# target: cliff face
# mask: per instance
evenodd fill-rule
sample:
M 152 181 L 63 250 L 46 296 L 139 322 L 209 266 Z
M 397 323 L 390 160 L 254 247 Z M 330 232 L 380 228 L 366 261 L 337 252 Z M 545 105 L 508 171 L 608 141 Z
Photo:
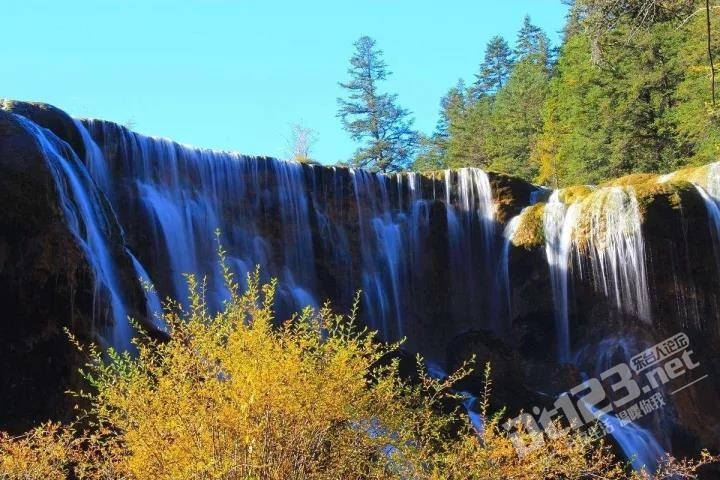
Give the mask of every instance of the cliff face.
M 57 189 L 37 139 L 23 129 L 12 115 L 0 110 L 0 203 L 3 207 L 0 218 L 0 302 L 3 311 L 0 320 L 0 400 L 4 406 L 0 414 L 0 423 L 4 428 L 19 429 L 55 414 L 66 403 L 64 392 L 73 379 L 79 361 L 62 330 L 66 327 L 78 332 L 87 340 L 92 328 L 89 312 L 92 308 L 93 278 L 84 254 L 66 225 L 59 203 Z
M 110 335 L 114 321 L 112 298 L 100 276 L 90 242 L 106 241 L 108 260 L 116 267 L 118 281 L 123 281 L 127 308 L 124 312 L 141 319 L 145 310 L 143 297 L 126 253 L 121 229 L 107 203 L 87 204 L 103 219 L 102 234 L 93 240 L 91 227 L 80 213 L 79 201 L 90 202 L 98 198 L 87 178 L 71 173 L 85 168 L 78 155 L 84 155 L 85 145 L 73 120 L 63 112 L 47 105 L 10 102 L 2 102 L 0 113 L 0 203 L 4 207 L 0 215 L 0 296 L 2 307 L 0 319 L 0 400 L 4 406 L 0 414 L 1 428 L 21 431 L 43 419 L 68 417 L 75 401 L 66 394 L 67 388 L 82 385 L 78 370 L 84 361 L 70 342 L 64 329 L 70 330 L 82 342 L 112 343 Z M 73 187 L 96 195 L 82 198 L 71 195 Z M 84 187 L 71 183 L 84 181 Z
M 669 407 L 640 421 L 667 448 L 692 450 L 696 445 L 718 448 L 719 429 L 720 255 L 719 174 L 716 165 L 680 172 L 672 176 L 631 176 L 597 187 L 575 187 L 554 193 L 509 176 L 475 170 L 379 175 L 345 168 L 313 166 L 185 147 L 166 140 L 145 137 L 109 122 L 74 119 L 47 105 L 5 102 L 0 105 L 0 195 L 6 208 L 0 213 L 0 289 L 4 306 L 0 352 L 0 394 L 4 404 L 18 407 L 0 414 L 0 427 L 20 428 L 61 411 L 62 392 L 76 381 L 75 372 L 80 361 L 64 338 L 63 326 L 82 338 L 126 348 L 132 333 L 125 319 L 129 314 L 157 331 L 149 312 L 157 308 L 158 296 L 142 294 L 138 277 L 152 280 L 160 296 L 184 297 L 183 273 L 207 274 L 209 302 L 220 305 L 224 297 L 218 272 L 215 231 L 229 254 L 230 265 L 240 277 L 260 264 L 264 276 L 280 278 L 279 317 L 284 319 L 294 310 L 331 299 L 338 310 L 347 310 L 357 289 L 362 289 L 362 320 L 389 340 L 407 337 L 405 349 L 419 352 L 449 370 L 473 354 L 496 365 L 497 402 L 527 410 L 578 384 L 583 374 L 592 377 L 677 332 L 686 332 L 701 367 L 664 389 Z M 706 374 L 707 379 L 672 396 L 671 391 Z M 473 391 L 480 383 L 470 377 L 464 386 Z
M 679 332 L 685 332 L 702 367 L 688 373 L 687 377 L 667 384 L 662 393 L 670 405 L 668 409 L 639 420 L 639 424 L 652 431 L 663 446 L 685 455 L 702 447 L 717 449 L 720 423 L 718 369 L 718 309 L 720 278 L 717 262 L 717 223 L 713 218 L 716 202 L 711 194 L 717 167 L 713 165 L 697 169 L 691 183 L 681 175 L 622 178 L 598 187 L 571 187 L 523 211 L 511 232 L 510 272 L 513 334 L 510 343 L 516 346 L 524 366 L 523 385 L 555 395 L 580 383 L 578 374 L 581 370 L 593 378 L 621 362 L 629 364 L 632 356 Z M 567 325 L 570 370 L 557 364 L 562 321 Z M 566 260 L 567 284 L 551 279 L 559 261 L 558 254 Z M 702 381 L 677 393 L 672 392 L 706 375 Z M 608 393 L 617 376 L 602 383 Z M 641 387 L 644 374 L 634 377 Z M 557 215 L 558 201 L 563 205 Z

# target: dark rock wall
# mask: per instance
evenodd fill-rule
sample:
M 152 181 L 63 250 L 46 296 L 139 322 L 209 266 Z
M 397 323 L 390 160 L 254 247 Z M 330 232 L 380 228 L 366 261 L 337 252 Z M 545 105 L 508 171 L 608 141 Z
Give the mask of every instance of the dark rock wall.
M 20 127 L 12 115 L 0 110 L 0 258 L 0 394 L 0 426 L 17 432 L 41 420 L 67 413 L 68 400 L 64 392 L 70 385 L 77 384 L 76 371 L 82 362 L 62 329 L 69 328 L 84 341 L 92 339 L 93 279 L 84 254 L 66 225 L 59 205 L 55 185 L 37 141 Z

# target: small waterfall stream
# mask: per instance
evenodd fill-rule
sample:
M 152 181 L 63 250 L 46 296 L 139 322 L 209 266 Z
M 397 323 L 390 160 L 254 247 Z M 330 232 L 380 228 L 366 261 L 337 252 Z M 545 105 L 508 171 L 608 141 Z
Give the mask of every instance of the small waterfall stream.
M 573 233 L 580 210 L 579 203 L 567 206 L 560 199 L 560 191 L 556 190 L 550 197 L 545 207 L 543 219 L 546 245 L 546 252 L 549 269 L 555 309 L 555 320 L 558 349 L 558 358 L 561 363 L 569 361 L 571 352 L 569 328 L 569 293 L 568 286 L 569 264 L 571 260 Z
M 584 376 L 590 378 L 600 378 L 600 374 L 622 363 L 629 365 L 632 357 L 652 346 L 652 342 L 648 341 L 628 332 L 620 334 L 608 336 L 590 345 L 586 345 L 575 354 L 573 360 L 575 364 L 586 372 Z M 611 436 L 631 463 L 636 472 L 643 468 L 649 473 L 653 473 L 658 465 L 658 461 L 663 455 L 666 450 L 650 430 L 641 426 L 636 422 L 624 424 L 613 414 L 607 414 L 602 417 L 612 428 Z M 662 423 L 669 420 L 663 416 L 670 414 L 666 409 L 651 413 L 654 419 Z M 610 398 L 617 398 L 611 392 Z M 605 391 L 612 392 L 609 386 Z M 660 386 L 660 390 L 664 395 L 664 390 Z M 599 411 L 591 408 L 593 412 Z
M 523 216 L 527 211 L 527 206 L 521 213 L 511 219 L 507 224 L 503 232 L 503 243 L 501 253 L 501 263 L 499 271 L 499 279 L 497 283 L 502 290 L 505 298 L 508 318 L 512 318 L 512 297 L 510 277 L 510 250 L 516 231 L 522 222 Z
M 21 116 L 15 115 L 17 122 L 36 139 L 40 147 L 54 177 L 66 222 L 82 247 L 95 276 L 96 286 L 95 301 L 96 305 L 95 314 L 102 322 L 111 326 L 109 334 L 101 331 L 110 345 L 122 350 L 131 348 L 130 342 L 133 334 L 128 320 L 126 302 L 124 295 L 124 286 L 119 283 L 115 262 L 108 246 L 112 244 L 110 238 L 113 234 L 111 224 L 102 209 L 101 193 L 96 187 L 80 160 L 70 147 L 48 130 L 42 128 Z M 110 312 L 98 311 L 104 303 L 101 297 L 105 295 L 109 297 Z M 121 235 L 122 231 L 117 231 L 116 235 Z
M 705 188 L 695 183 L 695 187 L 702 198 L 705 205 L 709 221 L 709 228 L 712 241 L 716 266 L 716 271 L 720 273 L 720 162 L 709 165 Z
M 646 322 L 651 322 L 651 310 L 646 268 L 644 241 L 641 229 L 641 218 L 637 199 L 632 187 L 609 187 L 598 191 L 589 211 L 585 214 L 588 222 L 587 239 L 592 276 L 595 284 L 608 298 L 612 299 L 620 312 L 631 314 Z

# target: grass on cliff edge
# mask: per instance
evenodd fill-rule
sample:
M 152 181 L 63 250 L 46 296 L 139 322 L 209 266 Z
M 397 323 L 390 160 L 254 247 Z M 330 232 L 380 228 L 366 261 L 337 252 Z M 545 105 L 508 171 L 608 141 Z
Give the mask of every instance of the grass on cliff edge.
M 629 479 L 668 478 L 679 473 L 690 476 L 698 464 L 672 462 L 654 477 L 627 472 L 627 466 L 615 459 L 606 445 L 581 439 L 548 441 L 547 446 L 519 460 L 497 417 L 489 415 L 486 407 L 491 383 L 488 368 L 482 413 L 485 429 L 478 435 L 459 408 L 450 414 L 439 405 L 454 400 L 449 386 L 466 372 L 461 371 L 444 381 L 433 380 L 420 370 L 419 381 L 411 384 L 401 380 L 397 363 L 378 362 L 398 346 L 385 344 L 355 324 L 356 308 L 349 317 L 333 314 L 327 306 L 315 313 L 308 309 L 276 328 L 272 308 L 275 284 L 261 285 L 257 273 L 248 277 L 249 286 L 242 294 L 226 268 L 226 282 L 233 294 L 221 313 L 210 315 L 203 300 L 203 284 L 188 276 L 191 294 L 188 309 L 176 303 L 167 305 L 163 314 L 171 339 L 163 343 L 144 338 L 137 341 L 137 356 L 109 352 L 107 356 L 93 347 L 82 347 L 91 359 L 84 374 L 93 386 L 92 393 L 78 392 L 91 405 L 73 425 L 46 424 L 18 438 L 0 434 L 0 479 L 235 479 L 239 480 L 336 479 Z

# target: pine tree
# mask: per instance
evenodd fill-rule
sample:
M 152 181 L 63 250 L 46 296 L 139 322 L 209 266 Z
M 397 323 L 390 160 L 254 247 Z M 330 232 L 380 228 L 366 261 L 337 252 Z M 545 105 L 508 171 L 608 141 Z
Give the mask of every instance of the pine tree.
M 542 108 L 546 98 L 549 81 L 549 75 L 544 65 L 531 62 L 530 58 L 525 58 L 516 65 L 505 87 L 499 91 L 494 100 L 492 112 L 489 119 L 486 145 L 486 149 L 490 162 L 488 166 L 492 169 L 512 173 L 531 181 L 537 176 L 538 171 L 537 164 L 531 161 L 531 152 L 542 130 Z
M 385 171 L 395 171 L 407 168 L 418 146 L 419 136 L 412 127 L 413 121 L 409 117 L 409 112 L 397 104 L 397 95 L 379 92 L 378 84 L 387 78 L 391 73 L 384 62 L 382 51 L 376 48 L 376 41 L 364 35 L 354 45 L 356 50 L 350 61 L 351 67 L 347 70 L 352 79 L 339 85 L 348 91 L 348 99 L 338 98 L 339 110 L 338 115 L 346 131 L 350 133 L 352 140 L 364 143 L 356 152 L 351 162 L 354 166 Z
M 550 43 L 549 39 L 543 30 L 539 26 L 532 24 L 530 16 L 526 15 L 523 20 L 523 24 L 517 36 L 515 53 L 517 61 L 527 60 L 542 65 L 547 66 L 550 62 Z
M 457 126 L 458 122 L 462 122 L 467 102 L 467 90 L 463 80 L 459 79 L 455 87 L 451 88 L 446 95 L 442 97 L 440 104 L 440 118 L 437 123 L 435 131 L 431 136 L 421 138 L 420 145 L 421 151 L 413 165 L 413 169 L 423 171 L 436 170 L 448 167 L 448 148 L 452 130 Z
M 720 121 L 708 105 L 707 82 L 709 78 L 704 18 L 700 15 L 688 17 L 687 2 L 658 2 L 654 10 L 650 1 L 576 0 L 572 8 L 579 11 L 572 16 L 578 24 L 566 37 L 543 113 L 543 132 L 533 152 L 534 159 L 541 165 L 540 180 L 561 186 L 577 183 L 598 183 L 608 178 L 636 172 L 666 172 L 686 165 L 705 163 L 716 160 L 720 138 Z M 720 52 L 720 45 L 715 41 L 713 51 Z
M 440 119 L 436 127 L 436 132 L 440 137 L 448 138 L 451 125 L 465 110 L 467 99 L 467 90 L 463 80 L 459 79 L 455 87 L 452 87 L 448 92 L 441 100 L 440 104 L 441 108 L 440 115 Z
M 486 48 L 483 62 L 481 63 L 479 72 L 476 76 L 476 81 L 473 87 L 473 93 L 476 99 L 484 95 L 491 95 L 496 93 L 504 86 L 508 79 L 513 65 L 513 54 L 506 40 L 500 36 L 494 36 L 488 43 Z

